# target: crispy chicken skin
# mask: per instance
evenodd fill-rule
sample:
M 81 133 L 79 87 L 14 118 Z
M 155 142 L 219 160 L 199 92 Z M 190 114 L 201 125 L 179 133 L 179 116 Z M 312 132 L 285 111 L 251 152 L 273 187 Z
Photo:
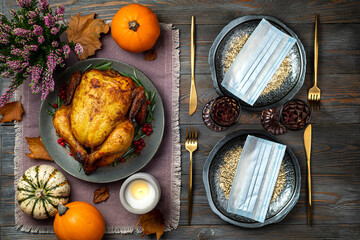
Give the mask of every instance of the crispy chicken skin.
M 68 106 L 62 105 L 56 112 L 53 119 L 54 126 L 58 133 L 62 137 L 69 143 L 70 149 L 73 155 L 79 162 L 83 163 L 84 170 L 88 174 L 92 172 L 99 166 L 104 166 L 112 163 L 115 159 L 119 157 L 130 147 L 134 134 L 134 128 L 132 121 L 136 118 L 140 118 L 137 114 L 145 103 L 145 96 L 143 87 L 137 87 L 135 83 L 132 79 L 123 76 L 117 72 L 112 70 L 100 70 L 92 69 L 83 73 L 80 82 L 78 72 L 74 73 L 70 84 L 73 96 L 68 96 L 68 99 L 72 99 Z

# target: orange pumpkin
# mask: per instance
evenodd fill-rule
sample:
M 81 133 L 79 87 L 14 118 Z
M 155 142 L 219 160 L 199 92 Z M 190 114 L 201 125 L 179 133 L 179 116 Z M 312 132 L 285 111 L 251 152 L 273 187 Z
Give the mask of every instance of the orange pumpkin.
M 111 34 L 113 38 L 117 43 L 120 47 L 127 51 L 135 53 L 146 51 L 152 48 L 156 42 L 160 34 L 160 30 L 159 23 L 157 17 L 150 8 L 139 4 L 131 4 L 121 8 L 115 15 L 112 20 L 111 25 Z
M 85 202 L 76 201 L 68 204 L 64 206 L 60 203 L 58 207 L 58 212 L 55 217 L 53 225 L 56 237 L 60 240 L 101 240 L 104 234 L 105 230 L 105 223 L 104 219 L 102 215 L 95 207 L 90 204 Z

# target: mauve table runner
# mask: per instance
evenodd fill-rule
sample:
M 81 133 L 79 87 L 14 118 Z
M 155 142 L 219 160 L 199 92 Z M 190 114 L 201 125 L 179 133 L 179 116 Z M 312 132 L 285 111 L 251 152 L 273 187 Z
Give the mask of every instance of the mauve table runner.
M 160 182 L 162 194 L 160 201 L 156 208 L 163 213 L 166 225 L 166 230 L 176 228 L 179 222 L 180 210 L 181 161 L 180 156 L 179 113 L 179 76 L 180 72 L 179 59 L 179 31 L 174 29 L 168 24 L 161 24 L 161 34 L 155 46 L 158 58 L 154 61 L 144 61 L 144 53 L 136 54 L 129 53 L 123 50 L 115 43 L 110 34 L 101 38 L 103 44 L 102 49 L 97 51 L 93 57 L 115 59 L 131 65 L 139 69 L 153 82 L 160 94 L 164 105 L 165 115 L 165 124 L 164 137 L 160 148 L 149 164 L 140 171 L 153 175 Z M 89 183 L 78 179 L 68 174 L 53 162 L 29 159 L 25 154 L 29 152 L 25 137 L 39 137 L 38 119 L 41 102 L 40 95 L 33 95 L 29 87 L 24 85 L 17 94 L 21 99 L 25 113 L 22 121 L 16 124 L 15 163 L 15 184 L 24 171 L 33 165 L 50 164 L 59 169 L 67 178 L 71 187 L 70 201 L 84 201 L 93 204 L 103 214 L 106 224 L 106 233 L 128 233 L 135 230 L 139 215 L 133 214 L 126 211 L 121 204 L 119 198 L 119 190 L 124 180 L 106 184 L 99 184 Z M 36 220 L 24 215 L 16 204 L 15 226 L 23 231 L 40 232 L 53 232 L 52 225 L 53 219 Z M 104 202 L 97 204 L 92 203 L 94 191 L 103 185 L 109 188 L 110 197 Z M 74 56 L 67 60 L 67 66 L 78 61 Z

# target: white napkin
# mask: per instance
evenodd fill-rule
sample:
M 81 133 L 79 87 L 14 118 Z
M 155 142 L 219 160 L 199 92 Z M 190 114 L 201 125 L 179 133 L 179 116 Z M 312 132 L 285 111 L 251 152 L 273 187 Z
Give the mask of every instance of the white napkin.
M 222 86 L 248 104 L 252 106 L 256 101 L 283 61 L 288 54 L 290 50 L 296 42 L 296 40 L 273 26 L 267 21 L 267 20 L 263 19 L 262 20 L 251 35 L 225 75 Z

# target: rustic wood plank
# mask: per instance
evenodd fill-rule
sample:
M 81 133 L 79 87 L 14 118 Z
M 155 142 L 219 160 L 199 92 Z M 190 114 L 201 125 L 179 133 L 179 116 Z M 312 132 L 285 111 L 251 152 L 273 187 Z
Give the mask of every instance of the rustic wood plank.
M 254 230 L 242 228 L 230 225 L 185 226 L 181 226 L 175 231 L 169 232 L 165 232 L 161 239 L 197 239 L 201 240 L 210 239 L 279 239 L 292 238 L 293 240 L 295 235 L 297 239 L 334 239 L 338 238 L 347 239 L 352 239 L 360 234 L 360 229 L 358 225 L 339 224 L 334 226 L 324 225 L 319 227 L 319 228 L 305 227 L 298 225 L 275 225 Z M 19 232 L 10 227 L 4 227 L 2 232 L 1 239 L 6 240 L 14 239 L 23 240 L 33 239 L 42 240 L 55 239 L 54 235 L 50 234 L 34 234 Z M 115 234 L 113 235 L 105 235 L 103 239 L 139 239 L 141 235 L 137 234 L 120 235 Z M 153 234 L 149 236 L 144 236 L 144 239 L 157 239 Z M 177 234 L 177 232 L 181 232 L 181 234 Z
M 347 73 L 360 73 L 360 69 L 357 67 L 360 63 L 360 39 L 357 37 L 360 30 L 360 24 L 324 24 L 319 26 L 319 73 Z M 220 33 L 225 25 L 196 25 L 196 61 L 195 68 L 197 74 L 204 73 L 209 73 L 208 57 L 210 48 L 217 35 Z M 312 74 L 313 70 L 314 24 L 286 24 L 297 34 L 304 46 L 306 54 L 307 66 L 307 72 Z M 181 36 L 181 74 L 190 74 L 190 25 L 179 25 Z
M 318 79 L 318 84 L 322 91 L 321 100 L 321 111 L 313 112 L 312 123 L 321 124 L 346 123 L 360 123 L 360 90 L 359 86 L 360 78 L 360 74 L 319 74 Z M 198 97 L 198 106 L 194 115 L 189 116 L 188 112 L 190 88 L 190 75 L 182 75 L 180 83 L 180 112 L 181 116 L 180 120 L 181 124 L 193 124 L 202 122 L 202 111 L 205 104 L 218 96 L 213 86 L 210 74 L 200 74 L 195 76 L 195 79 Z M 260 119 L 261 113 L 255 112 L 242 111 L 242 115 L 238 125 L 253 123 L 260 124 Z M 295 97 L 306 101 L 308 89 L 313 85 L 313 78 L 311 74 L 307 74 L 303 86 Z
M 190 21 L 190 16 L 195 14 L 197 24 L 225 24 L 238 17 L 246 15 L 266 15 L 275 16 L 285 22 L 292 23 L 314 23 L 314 13 L 320 14 L 321 23 L 360 23 L 359 13 L 360 3 L 357 1 L 328 1 L 326 2 L 318 0 L 312 1 L 276 1 L 268 2 L 259 0 L 251 1 L 240 1 L 234 0 L 225 2 L 213 0 L 206 1 L 198 0 L 186 0 L 178 1 L 174 0 L 166 1 L 156 1 L 138 0 L 136 2 L 150 7 L 157 15 L 160 21 L 169 22 L 176 24 L 188 24 Z M 65 17 L 69 18 L 71 14 L 77 14 L 77 12 L 81 12 L 85 14 L 97 13 L 99 18 L 107 19 L 111 19 L 118 10 L 123 6 L 132 2 L 130 1 L 96 0 L 97 1 L 76 0 L 71 0 L 67 1 L 61 0 L 51 0 L 50 3 L 53 8 L 61 4 L 66 7 Z M 4 7 L 5 12 L 12 8 L 17 8 L 15 0 L 5 0 Z

